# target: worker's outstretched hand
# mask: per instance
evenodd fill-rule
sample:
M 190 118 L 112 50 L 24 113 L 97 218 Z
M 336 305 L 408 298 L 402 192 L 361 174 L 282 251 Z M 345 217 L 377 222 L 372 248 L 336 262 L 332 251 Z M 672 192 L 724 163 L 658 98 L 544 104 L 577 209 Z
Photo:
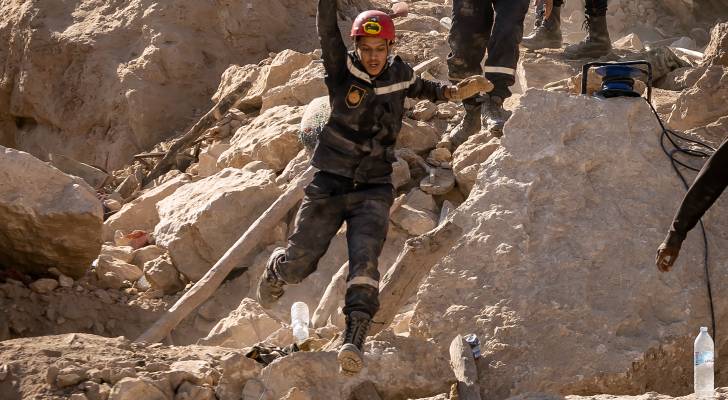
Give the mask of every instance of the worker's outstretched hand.
M 446 96 L 452 101 L 460 101 L 474 96 L 482 92 L 488 92 L 492 90 L 494 86 L 488 79 L 480 75 L 475 75 L 464 79 L 455 86 L 449 86 Z
M 658 268 L 661 272 L 668 272 L 671 268 L 675 262 L 679 254 L 680 247 L 673 247 L 663 242 L 658 248 L 656 258 L 656 264 Z

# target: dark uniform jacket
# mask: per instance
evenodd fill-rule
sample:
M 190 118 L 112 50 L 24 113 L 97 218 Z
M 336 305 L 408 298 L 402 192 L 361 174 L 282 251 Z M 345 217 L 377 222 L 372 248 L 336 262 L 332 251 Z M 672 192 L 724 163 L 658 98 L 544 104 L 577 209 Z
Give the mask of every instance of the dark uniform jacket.
M 686 237 L 687 233 L 695 226 L 703 215 L 712 205 L 728 185 L 728 141 L 725 141 L 708 160 L 693 183 L 683 200 L 671 226 L 666 242 L 671 247 L 679 247 Z
M 331 115 L 320 136 L 311 163 L 320 170 L 350 178 L 359 183 L 391 183 L 391 163 L 395 160 L 393 148 L 402 123 L 405 97 L 429 99 L 433 101 L 444 100 L 444 85 L 422 79 L 415 74 L 412 68 L 397 56 L 390 56 L 384 70 L 376 77 L 369 76 L 354 51 L 347 51 L 337 24 L 336 13 L 336 0 L 319 0 L 317 26 L 322 49 L 322 56 L 326 74 L 325 79 L 331 103 Z

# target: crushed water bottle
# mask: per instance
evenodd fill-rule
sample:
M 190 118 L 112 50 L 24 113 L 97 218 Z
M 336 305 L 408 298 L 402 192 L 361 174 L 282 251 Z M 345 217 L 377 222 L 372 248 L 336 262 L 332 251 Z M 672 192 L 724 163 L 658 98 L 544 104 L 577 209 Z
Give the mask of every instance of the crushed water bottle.
M 295 302 L 291 307 L 291 324 L 293 332 L 293 335 L 297 344 L 301 343 L 309 337 L 309 333 L 308 329 L 309 325 L 309 310 L 307 304 L 303 302 Z
M 700 332 L 694 343 L 694 388 L 696 399 L 712 399 L 714 396 L 714 343 L 708 332 L 707 327 L 701 327 Z

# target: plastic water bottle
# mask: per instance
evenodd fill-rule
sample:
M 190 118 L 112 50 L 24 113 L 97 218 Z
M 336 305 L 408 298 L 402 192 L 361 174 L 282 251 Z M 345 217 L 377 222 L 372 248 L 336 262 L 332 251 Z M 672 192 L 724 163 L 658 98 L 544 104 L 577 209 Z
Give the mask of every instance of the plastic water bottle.
M 296 343 L 300 344 L 308 338 L 309 334 L 308 330 L 309 322 L 309 310 L 307 304 L 303 302 L 295 302 L 291 307 L 291 325 Z
M 712 399 L 714 396 L 714 343 L 708 332 L 707 327 L 701 327 L 700 332 L 694 343 L 694 389 L 696 398 L 701 399 Z

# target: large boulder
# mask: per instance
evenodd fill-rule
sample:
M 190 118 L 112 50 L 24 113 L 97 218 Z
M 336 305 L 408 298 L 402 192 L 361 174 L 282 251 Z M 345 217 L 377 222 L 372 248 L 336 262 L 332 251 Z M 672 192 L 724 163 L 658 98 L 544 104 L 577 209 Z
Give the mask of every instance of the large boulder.
M 101 250 L 101 232 L 103 220 L 102 204 L 96 197 L 94 190 L 80 178 L 66 174 L 27 153 L 0 146 L 0 221 L 0 267 L 13 267 L 32 273 L 45 273 L 49 267 L 56 267 L 66 275 L 78 278 L 84 274 Z
M 706 49 L 705 48 L 703 63 L 706 65 L 715 65 L 713 64 L 722 65 L 728 67 L 728 22 L 723 22 L 718 24 L 711 30 L 710 41 Z
M 305 54 L 292 50 L 284 50 L 274 56 L 268 65 L 261 66 L 256 78 L 252 83 L 252 86 L 243 99 L 240 105 L 242 107 L 262 108 L 263 104 L 263 97 L 270 90 L 286 84 L 290 79 L 292 74 L 299 69 L 309 65 L 314 58 L 313 54 Z
M 190 175 L 185 174 L 181 174 L 166 182 L 145 192 L 140 196 L 131 202 L 126 204 L 116 213 L 104 222 L 103 229 L 103 237 L 104 241 L 113 241 L 115 230 L 120 230 L 127 232 L 138 230 L 142 230 L 146 232 L 151 232 L 159 221 L 159 216 L 156 208 L 156 204 L 173 193 L 182 186 L 192 181 Z
M 215 175 L 184 186 L 157 204 L 160 221 L 155 228 L 156 243 L 168 249 L 175 266 L 187 278 L 193 281 L 199 280 L 207 271 L 281 193 L 275 182 L 275 174 L 269 170 L 250 171 L 226 168 Z
M 303 148 L 298 138 L 299 125 L 303 111 L 303 107 L 294 107 L 282 105 L 268 109 L 249 124 L 238 129 L 232 139 L 230 148 L 225 151 L 218 157 L 217 168 L 235 167 L 240 168 L 253 161 L 261 161 L 277 172 L 283 171 L 286 166 L 298 153 Z
M 308 65 L 293 72 L 285 83 L 274 88 L 262 96 L 262 111 L 278 105 L 288 105 L 299 106 L 306 105 L 314 99 L 328 94 L 327 88 L 324 82 L 324 70 L 322 62 L 311 61 Z
M 728 68 L 721 65 L 713 65 L 708 67 L 694 86 L 684 91 L 678 99 L 668 120 L 668 124 L 672 129 L 685 130 L 707 125 L 728 114 Z
M 3 2 L 0 6 L 0 57 L 4 66 L 0 76 L 0 122 L 7 133 L 2 144 L 20 148 L 41 158 L 52 152 L 110 170 L 128 163 L 134 155 L 188 127 L 190 120 L 213 106 L 208 99 L 219 83 L 221 75 L 230 64 L 242 65 L 258 62 L 271 52 L 292 48 L 307 52 L 318 46 L 315 24 L 316 2 L 292 0 L 275 0 L 260 2 L 223 0 L 212 2 L 176 0 L 161 3 L 150 0 L 136 0 L 112 5 L 105 2 L 84 3 L 76 1 L 47 4 L 20 2 Z
M 484 357 L 478 363 L 483 398 L 503 399 L 513 394 L 536 390 L 557 393 L 589 393 L 641 392 L 658 389 L 672 394 L 689 390 L 684 378 L 691 369 L 692 340 L 701 325 L 711 326 L 703 265 L 702 237 L 698 231 L 690 234 L 672 273 L 659 273 L 654 264 L 655 250 L 663 239 L 684 191 L 659 143 L 661 129 L 645 100 L 622 98 L 609 100 L 531 90 L 524 97 L 508 123 L 501 147 L 484 163 L 469 198 L 456 210 L 453 221 L 464 229 L 464 235 L 421 285 L 410 325 L 410 335 L 434 339 L 444 352 L 455 333 L 477 333 Z M 710 244 L 711 276 L 717 322 L 728 318 L 728 273 L 720 261 L 728 259 L 728 199 L 725 195 L 705 217 Z M 728 365 L 719 359 L 718 369 Z

